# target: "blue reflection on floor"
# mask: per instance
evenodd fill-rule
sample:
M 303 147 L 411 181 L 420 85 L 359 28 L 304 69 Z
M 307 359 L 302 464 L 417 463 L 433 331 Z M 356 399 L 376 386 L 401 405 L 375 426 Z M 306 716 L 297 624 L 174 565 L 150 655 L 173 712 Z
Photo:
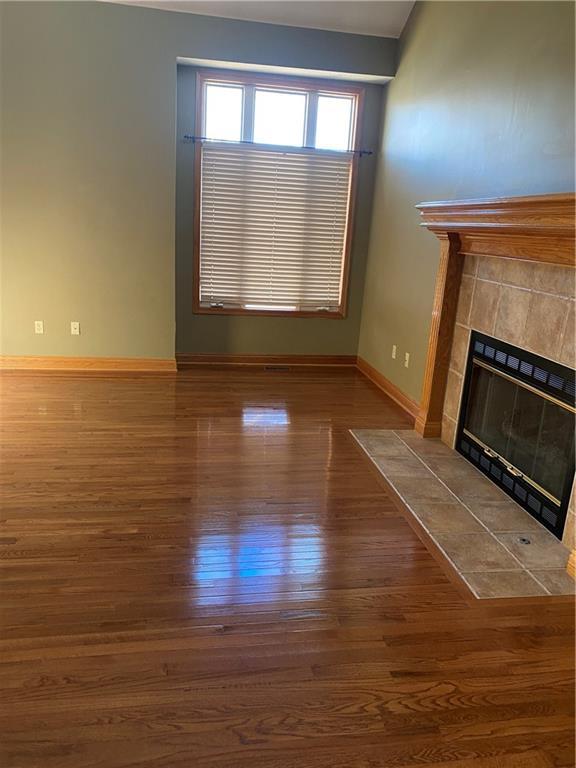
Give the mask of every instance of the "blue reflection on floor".
M 279 525 L 251 526 L 250 530 L 224 534 L 216 533 L 206 534 L 199 537 L 195 556 L 192 563 L 192 575 L 195 582 L 202 588 L 202 592 L 194 596 L 194 602 L 199 605 L 220 605 L 230 602 L 243 602 L 244 597 L 257 595 L 260 601 L 272 601 L 278 598 L 278 591 L 297 590 L 310 583 L 317 584 L 321 579 L 321 567 L 324 561 L 324 548 L 323 537 L 318 531 L 318 525 Z M 261 583 L 255 583 L 254 579 L 265 581 L 265 586 Z
M 250 427 L 267 427 L 271 426 L 280 427 L 287 426 L 290 422 L 288 414 L 285 407 L 274 408 L 258 407 L 244 407 L 242 416 L 243 426 Z

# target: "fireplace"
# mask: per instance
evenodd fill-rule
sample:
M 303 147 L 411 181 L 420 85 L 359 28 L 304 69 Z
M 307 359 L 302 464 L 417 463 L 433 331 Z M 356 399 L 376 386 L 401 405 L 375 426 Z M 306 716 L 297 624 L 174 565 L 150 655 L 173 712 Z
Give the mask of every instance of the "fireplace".
M 575 370 L 473 330 L 470 340 L 455 447 L 458 451 L 557 537 L 562 537 L 574 475 L 575 391 Z

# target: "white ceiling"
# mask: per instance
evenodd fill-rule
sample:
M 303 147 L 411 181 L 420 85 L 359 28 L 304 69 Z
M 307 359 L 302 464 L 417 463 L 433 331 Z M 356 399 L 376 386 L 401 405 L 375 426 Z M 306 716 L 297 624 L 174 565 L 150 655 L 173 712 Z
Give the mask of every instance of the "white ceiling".
M 301 27 L 313 28 L 386 37 L 399 37 L 414 4 L 414 0 L 292 0 L 250 0 L 110 0 L 123 4 L 136 5 L 167 10 Z

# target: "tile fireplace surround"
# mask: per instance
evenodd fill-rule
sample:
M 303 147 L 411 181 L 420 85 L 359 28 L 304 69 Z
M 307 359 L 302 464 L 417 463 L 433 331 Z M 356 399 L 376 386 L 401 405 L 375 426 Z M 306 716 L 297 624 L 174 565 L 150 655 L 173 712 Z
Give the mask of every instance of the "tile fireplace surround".
M 454 446 L 471 330 L 476 330 L 574 369 L 575 365 L 575 197 L 572 193 L 521 198 L 502 198 L 419 204 L 422 225 L 435 234 L 440 242 L 440 253 L 421 405 L 415 424 L 415 445 L 407 435 L 354 435 L 360 444 L 442 551 L 478 597 L 497 597 L 527 594 L 551 594 L 569 591 L 560 572 L 551 575 L 575 544 L 576 506 L 574 489 L 561 544 L 510 499 L 500 510 L 504 516 L 507 508 L 510 519 L 487 523 L 490 487 L 502 494 L 489 480 L 480 476 L 487 485 L 481 492 L 485 500 L 475 510 L 458 496 L 447 479 L 436 472 L 434 457 Z M 411 454 L 404 457 L 419 472 L 417 484 L 429 485 L 431 494 L 449 491 L 451 498 L 437 500 L 441 504 L 450 504 L 456 518 L 451 523 L 471 530 L 454 532 L 439 506 L 432 505 L 430 512 L 417 513 L 402 494 L 407 481 L 398 475 L 398 462 L 384 462 L 370 453 L 380 439 L 392 450 L 399 440 L 410 445 Z M 485 567 L 470 560 L 471 554 L 460 551 L 465 542 L 451 541 L 455 536 L 485 539 L 487 563 L 494 555 L 493 572 L 509 571 L 508 586 L 498 586 Z M 523 560 L 530 555 L 515 539 L 520 533 L 518 523 L 537 540 L 538 546 L 530 548 L 534 561 L 530 566 Z M 463 472 L 479 473 L 453 450 L 446 459 Z M 419 455 L 414 457 L 413 445 L 419 446 Z M 537 571 L 547 572 L 540 579 Z M 423 438 L 441 438 L 442 442 Z M 523 521 L 515 520 L 520 512 Z
M 441 437 L 446 444 L 453 448 L 460 406 L 469 340 L 471 330 L 476 330 L 573 368 L 575 367 L 575 288 L 574 269 L 570 267 L 482 256 L 465 256 L 452 347 L 449 363 L 443 412 Z M 573 491 L 564 531 L 563 541 L 568 548 L 574 548 L 575 510 L 575 496 Z

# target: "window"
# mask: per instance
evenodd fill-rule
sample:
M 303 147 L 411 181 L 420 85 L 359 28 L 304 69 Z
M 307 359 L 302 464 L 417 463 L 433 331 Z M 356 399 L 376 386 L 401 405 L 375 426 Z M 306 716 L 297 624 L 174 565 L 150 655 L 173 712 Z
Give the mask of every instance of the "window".
M 226 85 L 206 84 L 205 107 L 206 116 L 205 135 L 211 139 L 229 141 L 241 141 L 243 88 Z
M 254 116 L 254 142 L 278 145 L 303 146 L 305 137 L 304 130 L 306 115 L 306 94 L 257 89 L 255 93 Z
M 195 266 L 194 309 L 199 312 L 227 314 L 239 313 L 342 316 L 345 310 L 348 254 L 351 234 L 350 212 L 356 167 L 355 139 L 360 90 L 355 87 L 293 79 L 267 78 L 220 72 L 199 74 L 199 108 L 196 133 L 202 137 L 196 148 L 197 190 L 195 205 Z

